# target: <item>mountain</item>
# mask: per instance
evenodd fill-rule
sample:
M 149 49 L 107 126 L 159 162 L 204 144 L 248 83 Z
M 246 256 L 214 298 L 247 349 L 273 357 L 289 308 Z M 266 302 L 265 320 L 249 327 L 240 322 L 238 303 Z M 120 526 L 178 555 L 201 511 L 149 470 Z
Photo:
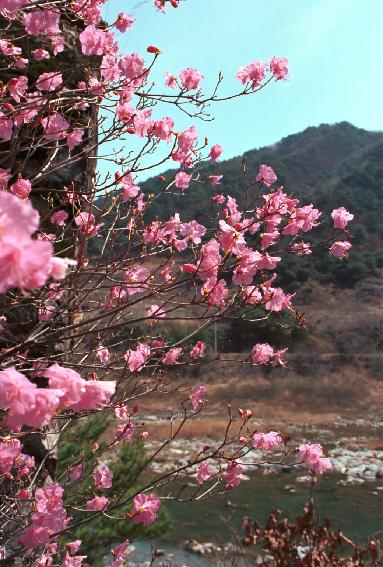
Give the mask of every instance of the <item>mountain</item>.
M 344 121 L 333 125 L 323 124 L 318 127 L 311 127 L 298 134 L 290 135 L 274 145 L 248 151 L 241 157 L 236 157 L 218 164 L 203 164 L 198 171 L 200 181 L 206 181 L 208 176 L 214 174 L 224 174 L 220 186 L 213 187 L 208 183 L 193 182 L 188 190 L 179 195 L 165 195 L 154 202 L 151 208 L 151 217 L 167 218 L 176 211 L 180 211 L 183 220 L 195 219 L 209 226 L 209 219 L 215 216 L 216 208 L 210 197 L 218 192 L 231 195 L 241 202 L 244 194 L 243 162 L 250 181 L 254 180 L 260 164 L 271 165 L 278 176 L 278 183 L 284 186 L 286 192 L 300 199 L 303 204 L 312 203 L 326 213 L 339 206 L 344 206 L 356 216 L 351 227 L 353 235 L 353 251 L 348 261 L 341 263 L 330 258 L 324 249 L 319 255 L 304 259 L 288 258 L 282 268 L 282 283 L 293 288 L 310 278 L 326 283 L 331 282 L 350 287 L 365 277 L 378 274 L 378 270 L 383 267 L 383 133 L 366 131 Z M 157 194 L 163 187 L 163 183 L 156 177 L 147 180 L 142 187 L 145 192 Z M 171 179 L 177 170 L 168 170 L 163 174 L 166 179 Z M 329 225 L 329 220 L 324 220 L 321 231 Z

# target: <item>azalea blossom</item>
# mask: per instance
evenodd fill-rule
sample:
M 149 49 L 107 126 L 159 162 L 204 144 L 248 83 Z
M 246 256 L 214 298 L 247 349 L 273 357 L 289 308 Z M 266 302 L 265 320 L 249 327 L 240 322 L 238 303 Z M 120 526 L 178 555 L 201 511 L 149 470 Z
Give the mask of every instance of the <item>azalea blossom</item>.
M 275 56 L 271 58 L 269 65 L 270 70 L 276 80 L 286 79 L 288 72 L 288 59 L 281 57 L 275 57 Z
M 212 476 L 212 472 L 211 468 L 208 463 L 205 461 L 199 464 L 197 475 L 197 480 L 198 484 L 202 485 L 205 482 Z
M 265 184 L 268 188 L 270 186 L 277 181 L 277 177 L 271 167 L 266 165 L 261 165 L 259 169 L 259 172 L 256 178 L 257 182 Z
M 118 16 L 115 25 L 118 30 L 123 33 L 132 26 L 135 21 L 135 20 L 132 15 L 122 12 L 118 14 Z
M 330 252 L 334 257 L 343 259 L 347 257 L 348 253 L 348 252 L 352 246 L 352 244 L 348 241 L 335 241 L 330 248 Z
M 219 144 L 213 145 L 210 151 L 210 157 L 212 161 L 217 161 L 218 159 L 221 155 L 223 151 L 223 147 Z
M 196 70 L 192 68 L 188 67 L 180 72 L 179 76 L 182 87 L 186 90 L 194 90 L 198 89 L 204 77 Z
M 133 501 L 134 505 L 132 512 L 132 521 L 137 524 L 141 523 L 146 526 L 152 524 L 156 518 L 157 512 L 160 506 L 160 499 L 156 495 L 152 494 L 147 495 L 142 493 L 134 497 Z
M 176 174 L 175 179 L 175 186 L 178 188 L 183 189 L 187 189 L 189 186 L 190 181 L 192 177 L 192 175 L 182 171 Z
M 181 355 L 182 351 L 182 347 L 176 347 L 169 349 L 166 353 L 162 358 L 162 363 L 166 365 L 175 365 L 178 361 L 178 359 Z
M 206 348 L 206 344 L 202 341 L 198 341 L 193 347 L 190 352 L 189 355 L 192 359 L 197 359 L 201 358 L 204 354 Z
M 255 433 L 252 438 L 253 440 L 253 448 L 265 450 L 270 450 L 274 448 L 280 444 L 282 440 L 280 433 L 273 431 L 266 433 Z
M 87 501 L 86 506 L 88 511 L 97 511 L 101 510 L 105 508 L 109 501 L 108 497 L 102 496 L 96 496 L 91 500 Z
M 344 207 L 339 207 L 341 208 L 334 209 L 331 214 L 332 219 L 333 217 L 334 227 L 336 229 L 345 229 L 348 223 L 349 222 L 354 219 L 354 215 L 348 212 Z
M 10 189 L 14 195 L 21 198 L 26 199 L 29 195 L 32 189 L 30 181 L 25 179 L 19 178 L 15 183 L 10 186 Z
M 196 388 L 196 389 L 191 396 L 191 400 L 192 406 L 195 411 L 199 408 L 199 406 L 203 405 L 205 401 L 206 391 L 206 390 L 205 386 L 201 385 Z
M 105 463 L 100 464 L 94 469 L 93 474 L 94 483 L 97 489 L 104 489 L 112 487 L 113 476 L 112 472 Z

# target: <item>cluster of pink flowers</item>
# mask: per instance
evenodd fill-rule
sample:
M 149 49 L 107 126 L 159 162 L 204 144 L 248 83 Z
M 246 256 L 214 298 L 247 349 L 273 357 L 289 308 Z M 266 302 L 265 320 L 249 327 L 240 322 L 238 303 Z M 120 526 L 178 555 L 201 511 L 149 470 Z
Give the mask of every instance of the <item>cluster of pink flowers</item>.
M 265 433 L 260 432 L 254 434 L 252 438 L 253 442 L 253 448 L 268 451 L 272 449 L 281 444 L 282 438 L 280 433 L 273 431 L 269 431 L 271 432 Z
M 287 348 L 280 350 L 276 351 L 267 343 L 257 343 L 252 350 L 251 356 L 252 364 L 257 365 L 270 364 L 274 366 L 279 364 L 280 365 L 285 366 L 285 362 L 281 357 L 287 352 Z
M 239 461 L 233 460 L 228 463 L 224 477 L 227 489 L 232 489 L 239 485 L 242 479 L 242 475 L 244 467 Z
M 44 375 L 49 378 L 49 388 L 39 388 L 13 367 L 7 369 L 0 372 L 0 380 L 1 404 L 3 408 L 8 408 L 7 419 L 8 428 L 16 429 L 23 425 L 36 428 L 47 425 L 54 415 L 61 409 L 68 407 L 76 411 L 88 409 L 94 409 L 107 402 L 114 393 L 115 389 L 115 382 L 91 380 L 87 381 L 83 380 L 78 373 L 68 368 L 64 368 L 55 364 L 44 371 Z
M 191 401 L 193 409 L 194 410 L 196 410 L 205 403 L 206 391 L 206 387 L 202 385 L 199 385 L 195 390 L 191 396 Z
M 105 463 L 100 464 L 94 469 L 93 474 L 94 483 L 97 489 L 101 490 L 113 487 L 112 486 L 113 476 L 112 472 Z
M 200 462 L 197 473 L 197 480 L 198 484 L 202 485 L 205 482 L 212 476 L 212 470 L 209 464 L 205 461 L 201 463 Z
M 129 349 L 124 356 L 126 362 L 129 368 L 130 372 L 137 372 L 141 370 L 150 356 L 150 347 L 142 343 L 138 343 L 136 350 Z
M 271 251 L 284 237 L 292 237 L 287 249 L 298 256 L 311 254 L 311 245 L 297 239 L 320 224 L 321 212 L 311 204 L 304 206 L 275 185 L 278 179 L 271 166 L 262 163 L 254 181 L 271 190 L 252 208 L 242 213 L 236 199 L 228 195 L 213 195 L 218 222 L 214 231 L 193 220 L 182 222 L 179 213 L 164 222 L 155 217 L 149 225 L 144 225 L 144 215 L 153 197 L 144 193 L 136 183 L 140 166 L 134 161 L 116 159 L 120 171 L 105 192 L 128 223 L 126 228 L 134 254 L 128 254 L 114 273 L 102 273 L 111 283 L 101 309 L 117 311 L 142 300 L 150 336 L 135 339 L 134 332 L 127 340 L 130 347 L 123 356 L 129 373 L 138 373 L 146 367 L 152 376 L 199 363 L 207 349 L 202 340 L 187 348 L 154 333 L 159 329 L 164 332 L 175 304 L 170 308 L 164 291 L 185 283 L 195 285 L 196 291 L 193 302 L 214 320 L 227 307 L 260 305 L 270 312 L 292 311 L 293 294 L 286 293 L 275 283 L 277 267 L 282 258 Z M 205 157 L 215 163 L 220 159 L 224 148 L 216 142 L 201 156 L 209 141 L 200 141 L 195 125 L 178 132 L 171 116 L 155 115 L 156 101 L 169 102 L 187 111 L 188 104 L 205 110 L 200 90 L 204 76 L 190 65 L 176 75 L 165 73 L 165 85 L 174 91 L 162 96 L 152 92 L 148 77 L 162 50 L 149 44 L 145 59 L 137 53 L 120 54 L 113 28 L 124 34 L 135 22 L 131 15 L 121 12 L 112 26 L 104 26 L 101 15 L 103 0 L 73 0 L 67 5 L 32 2 L 25 0 L 0 0 L 1 16 L 22 26 L 28 36 L 33 36 L 31 57 L 41 65 L 68 47 L 64 30 L 70 20 L 83 20 L 77 46 L 90 61 L 75 86 L 67 87 L 58 66 L 51 65 L 34 80 L 28 79 L 26 52 L 9 41 L 0 39 L 0 53 L 15 74 L 1 88 L 0 141 L 9 141 L 21 131 L 30 131 L 33 148 L 40 145 L 54 156 L 55 166 L 87 155 L 83 113 L 107 100 L 107 107 L 115 105 L 111 138 L 117 132 L 137 136 L 150 155 L 158 145 L 168 144 L 168 159 L 177 163 L 178 172 L 170 179 L 160 176 L 164 193 L 173 187 L 184 191 L 202 179 L 191 169 Z M 92 199 L 75 186 L 62 191 L 72 216 L 63 207 L 64 199 L 45 215 L 54 234 L 39 233 L 39 216 L 28 199 L 39 178 L 15 164 L 0 171 L 0 294 L 17 287 L 23 293 L 49 285 L 34 297 L 42 334 L 60 321 L 66 302 L 60 302 L 66 288 L 49 280 L 63 280 L 73 261 L 53 256 L 53 241 L 62 244 L 70 226 L 80 238 L 79 256 L 86 247 L 88 239 L 100 235 L 102 211 L 95 213 Z M 77 412 L 110 408 L 117 382 L 98 380 L 95 371 L 87 381 L 72 369 L 33 358 L 33 349 L 20 352 L 14 360 L 32 362 L 28 377 L 11 365 L 0 372 L 0 401 L 5 413 L 4 424 L 12 434 L 0 442 L 0 472 L 10 480 L 23 481 L 35 467 L 34 459 L 21 452 L 23 448 L 16 436 L 23 427 L 37 429 L 47 426 L 54 416 L 67 409 Z M 32 500 L 30 521 L 19 540 L 26 548 L 46 547 L 36 566 L 51 565 L 58 546 L 53 540 L 70 522 L 63 504 L 63 486 L 55 482 L 34 490 L 18 489 L 18 500 Z M 262 87 L 270 80 L 282 81 L 288 77 L 288 61 L 281 57 L 272 57 L 268 64 L 257 60 L 238 70 L 237 77 L 243 85 L 242 95 Z M 98 455 L 93 473 L 93 495 L 88 493 L 83 512 L 105 512 L 111 500 L 101 492 L 113 487 L 113 472 L 98 453 L 99 445 L 95 441 L 92 451 Z M 138 408 L 129 413 L 126 399 L 114 407 L 117 424 L 111 446 L 132 440 L 141 426 L 133 420 Z M 130 516 L 133 523 L 149 526 L 156 518 L 161 500 L 154 494 L 136 494 Z M 316 476 L 332 468 L 320 445 L 303 444 L 298 447 L 299 457 Z M 94 340 L 99 344 L 90 358 L 102 372 L 113 371 L 119 357 L 98 341 L 117 344 L 101 331 Z M 267 343 L 257 343 L 246 362 L 256 364 L 286 365 L 283 357 L 288 349 L 276 350 Z M 248 447 L 269 451 L 285 440 L 279 432 L 255 433 L 250 440 L 241 434 L 239 456 Z M 240 484 L 244 466 L 231 455 L 219 475 L 229 490 Z M 190 393 L 188 416 L 194 416 L 206 403 L 206 387 L 200 384 Z M 69 543 L 61 567 L 81 566 L 85 557 L 74 555 L 82 542 Z M 346 230 L 353 217 L 343 206 L 332 211 L 334 229 Z M 89 472 L 79 458 L 64 477 L 69 484 L 84 479 Z M 331 255 L 344 259 L 352 245 L 341 237 L 330 245 Z M 200 459 L 196 481 L 201 485 L 214 474 L 207 460 Z M 116 547 L 112 567 L 122 567 L 128 542 Z M 146 253 L 153 258 L 173 254 L 175 259 L 154 268 Z M 178 7 L 179 0 L 154 0 L 154 5 L 164 13 L 167 6 Z M 238 408 L 243 427 L 251 419 L 252 410 Z M 219 184 L 223 175 L 207 176 L 212 187 Z M 95 62 L 101 67 L 99 77 L 90 76 Z M 83 255 L 76 276 L 89 261 Z M 104 319 L 112 320 L 114 313 L 102 312 Z M 73 412 L 64 412 L 59 418 L 69 419 Z M 142 431 L 141 438 L 147 440 L 148 432 Z M 41 174 L 49 174 L 49 163 Z M 133 384 L 140 376 L 129 376 Z M 34 45 L 41 38 L 42 47 Z M 126 376 L 126 367 L 119 365 Z
M 6 293 L 10 288 L 17 287 L 23 289 L 35 289 L 44 285 L 50 277 L 54 279 L 62 279 L 66 276 L 67 267 L 70 262 L 63 258 L 53 257 L 53 248 L 51 242 L 32 239 L 32 234 L 38 229 L 39 215 L 28 200 L 24 201 L 13 195 L 0 190 L 0 265 L 0 293 Z
M 316 475 L 320 475 L 333 467 L 329 458 L 323 456 L 323 447 L 319 444 L 300 444 L 298 448 L 298 456 L 299 460 L 305 462 L 308 466 L 311 471 Z
M 288 63 L 287 59 L 279 57 L 272 57 L 268 66 L 264 63 L 260 61 L 254 61 L 244 68 L 242 66 L 237 72 L 237 78 L 244 84 L 251 83 L 251 89 L 254 89 L 260 85 L 266 76 L 266 71 L 269 70 L 275 79 L 278 80 L 285 79 L 288 74 Z
M 201 341 L 198 341 L 193 347 L 190 352 L 189 355 L 192 359 L 197 359 L 201 358 L 204 354 L 206 348 L 206 344 Z
M 22 445 L 18 439 L 5 439 L 4 441 L 0 441 L 0 473 L 12 479 L 13 479 L 16 473 L 20 477 L 26 477 L 35 466 L 34 458 L 26 454 L 22 453 Z
M 131 514 L 132 520 L 134 523 L 138 524 L 142 523 L 143 525 L 147 526 L 153 523 L 156 518 L 157 512 L 160 506 L 160 499 L 156 495 L 152 494 L 147 495 L 142 493 L 135 496 L 133 500 L 134 506 Z
M 35 495 L 36 510 L 31 516 L 31 524 L 24 532 L 18 540 L 26 547 L 32 549 L 48 543 L 51 535 L 60 531 L 65 528 L 69 521 L 64 507 L 62 498 L 64 490 L 59 483 L 55 482 L 44 488 L 36 488 Z

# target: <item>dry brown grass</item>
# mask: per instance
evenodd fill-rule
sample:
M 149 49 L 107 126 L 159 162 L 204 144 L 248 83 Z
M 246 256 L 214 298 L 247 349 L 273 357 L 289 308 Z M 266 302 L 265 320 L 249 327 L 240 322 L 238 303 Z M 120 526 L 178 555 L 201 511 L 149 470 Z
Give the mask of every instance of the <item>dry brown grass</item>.
M 228 418 L 214 417 L 206 418 L 197 416 L 197 417 L 187 421 L 182 428 L 178 437 L 189 440 L 196 439 L 203 439 L 210 438 L 216 440 L 220 440 L 223 438 L 228 422 Z M 147 428 L 150 435 L 150 439 L 163 441 L 170 437 L 169 436 L 171 431 L 170 422 L 161 422 L 153 426 L 149 423 Z M 241 425 L 241 421 L 238 419 L 230 426 L 230 436 L 237 436 Z M 176 430 L 178 421 L 173 423 L 173 431 Z

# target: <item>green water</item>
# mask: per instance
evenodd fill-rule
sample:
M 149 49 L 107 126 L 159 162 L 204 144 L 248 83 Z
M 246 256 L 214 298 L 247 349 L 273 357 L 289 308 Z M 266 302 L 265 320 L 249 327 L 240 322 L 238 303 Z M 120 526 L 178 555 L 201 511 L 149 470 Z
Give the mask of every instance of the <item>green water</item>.
M 179 503 L 169 501 L 166 505 L 173 521 L 172 530 L 164 539 L 174 544 L 183 542 L 187 539 L 194 538 L 200 541 L 212 541 L 218 543 L 232 540 L 231 534 L 223 518 L 231 518 L 229 524 L 239 529 L 243 516 L 249 516 L 262 523 L 273 509 L 280 509 L 292 518 L 302 511 L 303 506 L 310 496 L 310 487 L 308 483 L 297 483 L 292 473 L 280 473 L 274 476 L 265 476 L 260 473 L 252 473 L 249 481 L 243 481 L 240 486 L 227 494 L 213 496 L 204 501 Z M 376 490 L 379 485 L 375 482 L 367 482 L 362 485 L 338 485 L 339 476 L 331 474 L 322 478 L 314 488 L 315 511 L 318 519 L 330 518 L 333 529 L 341 529 L 344 533 L 362 543 L 372 534 L 383 530 L 383 490 Z M 287 485 L 292 486 L 297 492 L 291 493 L 283 488 Z M 235 507 L 226 506 L 229 499 Z

